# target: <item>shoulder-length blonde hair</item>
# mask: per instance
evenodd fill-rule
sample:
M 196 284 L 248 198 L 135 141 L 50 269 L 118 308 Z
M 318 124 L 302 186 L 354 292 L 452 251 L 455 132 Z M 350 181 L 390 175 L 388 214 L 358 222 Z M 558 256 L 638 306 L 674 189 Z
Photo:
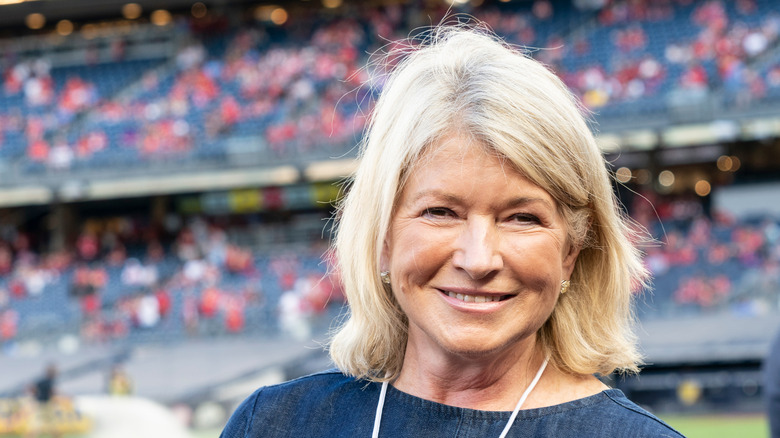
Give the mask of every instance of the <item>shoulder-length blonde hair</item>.
M 561 296 L 553 312 L 540 331 L 539 340 L 554 366 L 569 373 L 585 374 L 636 371 L 640 360 L 633 331 L 632 289 L 644 284 L 646 276 L 627 219 L 622 215 L 615 198 L 606 165 L 576 101 L 562 82 L 543 65 L 499 40 L 491 32 L 474 26 L 441 26 L 433 30 L 390 74 L 370 120 L 368 133 L 361 144 L 360 163 L 337 216 L 336 255 L 350 312 L 331 340 L 329 352 L 334 363 L 347 374 L 376 381 L 395 378 L 401 370 L 407 339 L 407 320 L 389 288 L 384 287 L 379 275 L 381 251 L 394 209 L 409 169 L 417 162 L 425 148 L 453 130 L 466 134 L 507 159 L 524 175 L 551 194 L 567 222 L 570 241 L 581 249 L 572 274 L 569 292 Z

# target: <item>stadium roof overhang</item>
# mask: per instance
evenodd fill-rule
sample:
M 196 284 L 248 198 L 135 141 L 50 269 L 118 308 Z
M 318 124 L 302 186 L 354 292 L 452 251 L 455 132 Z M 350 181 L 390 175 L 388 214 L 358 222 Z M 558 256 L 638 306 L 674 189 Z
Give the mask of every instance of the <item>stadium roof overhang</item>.
M 62 19 L 77 20 L 86 20 L 116 18 L 121 17 L 121 10 L 124 5 L 131 2 L 140 5 L 144 11 L 150 11 L 162 8 L 181 9 L 190 7 L 198 0 L 59 0 L 0 0 L 0 26 L 23 26 L 28 15 L 34 13 L 43 14 L 48 22 L 54 22 Z M 213 8 L 221 5 L 246 3 L 242 0 L 208 0 L 203 2 Z M 277 3 L 286 3 L 286 1 L 277 1 Z

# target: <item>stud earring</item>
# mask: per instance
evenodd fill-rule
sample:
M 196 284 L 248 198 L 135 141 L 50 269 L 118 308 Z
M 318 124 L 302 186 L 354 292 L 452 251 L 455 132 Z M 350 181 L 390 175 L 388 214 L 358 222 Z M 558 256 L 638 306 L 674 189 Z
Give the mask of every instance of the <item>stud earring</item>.
M 386 284 L 390 284 L 391 282 L 390 275 L 389 271 L 382 271 L 381 273 L 380 271 L 380 275 L 382 283 Z
M 561 282 L 561 287 L 560 294 L 564 294 L 567 292 L 570 285 L 570 281 L 568 280 L 564 280 L 562 281 Z

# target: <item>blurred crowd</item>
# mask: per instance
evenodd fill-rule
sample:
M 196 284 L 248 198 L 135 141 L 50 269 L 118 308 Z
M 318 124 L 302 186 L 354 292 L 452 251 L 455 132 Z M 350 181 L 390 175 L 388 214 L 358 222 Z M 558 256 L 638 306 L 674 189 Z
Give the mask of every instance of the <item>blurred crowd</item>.
M 97 70 L 85 54 L 81 68 L 51 66 L 45 55 L 24 60 L 10 53 L 0 59 L 4 82 L 0 122 L 0 159 L 24 171 L 75 169 L 80 166 L 139 165 L 151 161 L 193 159 L 225 159 L 238 139 L 266 158 L 311 156 L 349 150 L 360 138 L 376 91 L 382 86 L 383 61 L 367 63 L 369 53 L 386 53 L 404 49 L 392 43 L 426 22 L 436 21 L 447 12 L 443 7 L 429 11 L 414 3 L 405 5 L 349 5 L 337 16 L 316 9 L 279 27 L 263 20 L 248 22 L 234 30 L 224 28 L 219 32 L 203 32 L 193 17 L 170 28 L 190 35 L 172 58 L 141 63 L 124 59 L 121 50 L 110 59 L 117 69 Z M 590 109 L 598 110 L 602 117 L 665 112 L 677 103 L 689 104 L 718 97 L 722 105 L 746 106 L 780 96 L 780 57 L 776 49 L 780 32 L 780 13 L 766 0 L 714 0 L 610 1 L 600 10 L 578 11 L 568 2 L 540 1 L 488 4 L 463 10 L 479 18 L 513 43 L 528 48 L 529 53 L 551 66 Z
M 712 312 L 727 312 L 745 315 L 759 315 L 780 309 L 780 218 L 770 215 L 761 215 L 738 219 L 720 211 L 706 212 L 700 200 L 693 197 L 678 197 L 671 199 L 661 199 L 648 192 L 643 198 L 636 197 L 632 217 L 652 234 L 654 240 L 643 245 L 646 265 L 653 277 L 652 289 L 643 297 L 649 307 L 645 313 L 651 317 L 665 317 L 682 314 L 698 314 Z
M 337 313 L 343 301 L 337 279 L 330 271 L 325 244 L 313 242 L 306 248 L 277 248 L 273 251 L 259 252 L 229 241 L 226 230 L 203 219 L 195 219 L 177 229 L 173 241 L 165 242 L 149 237 L 148 229 L 140 228 L 128 218 L 120 218 L 101 230 L 87 224 L 71 249 L 43 254 L 32 250 L 25 234 L 10 230 L 0 242 L 0 342 L 9 347 L 20 336 L 43 336 L 74 331 L 85 342 L 161 340 L 249 333 L 298 336 L 309 336 L 313 319 L 331 309 Z M 40 324 L 41 315 L 47 315 L 47 325 Z
M 766 55 L 777 45 L 780 28 L 780 13 L 767 2 L 753 0 L 719 1 L 666 0 L 654 2 L 642 1 L 613 2 L 598 13 L 599 30 L 576 36 L 573 43 L 567 44 L 562 39 L 558 45 L 567 48 L 553 60 L 559 72 L 573 90 L 581 96 L 586 105 L 592 108 L 607 106 L 611 103 L 662 99 L 650 110 L 658 111 L 678 102 L 690 103 L 690 99 L 706 100 L 718 92 L 723 94 L 721 103 L 742 106 L 764 99 L 768 88 L 778 89 L 777 77 L 765 77 L 763 68 L 768 63 L 777 67 L 778 60 Z
M 406 5 L 351 5 L 335 15 L 314 10 L 280 27 L 261 20 L 217 32 L 205 32 L 194 18 L 179 21 L 170 31 L 188 35 L 171 59 L 127 60 L 123 50 L 112 50 L 111 69 L 97 68 L 94 57 L 85 55 L 81 66 L 53 66 L 44 55 L 26 59 L 7 52 L 0 59 L 4 85 L 0 102 L 0 167 L 28 171 L 64 171 L 172 160 L 225 158 L 238 145 L 263 159 L 337 156 L 358 143 L 386 68 L 403 57 L 404 46 L 391 42 L 447 13 L 443 6 L 428 11 L 414 2 Z M 260 250 L 228 236 L 237 230 L 201 219 L 174 226 L 165 238 L 128 217 L 107 226 L 86 225 L 71 247 L 58 252 L 36 252 L 27 233 L 9 227 L 0 233 L 0 340 L 7 346 L 26 332 L 57 332 L 63 327 L 74 327 L 85 341 L 166 336 L 202 336 L 259 331 L 282 331 L 305 338 L 311 317 L 342 301 L 337 280 L 329 273 L 325 245 L 319 242 L 308 248 Z M 578 12 L 569 2 L 537 0 L 530 2 L 491 3 L 465 10 L 552 67 L 591 110 L 629 114 L 664 111 L 677 100 L 688 103 L 718 94 L 738 106 L 780 97 L 780 15 L 769 0 L 647 0 L 607 1 L 602 9 Z M 780 228 L 776 216 L 737 220 L 722 213 L 705 211 L 698 199 L 660 198 L 649 192 L 631 208 L 633 217 L 653 234 L 658 244 L 645 246 L 647 266 L 655 275 L 648 316 L 723 310 L 753 314 L 780 307 Z M 385 60 L 370 55 L 398 53 Z M 120 34 L 112 47 L 122 47 Z
M 103 229 L 87 224 L 70 250 L 42 254 L 31 249 L 27 235 L 7 229 L 0 241 L 0 339 L 7 345 L 22 335 L 75 330 L 85 342 L 128 339 L 135 341 L 257 333 L 305 338 L 311 334 L 312 319 L 333 317 L 344 301 L 325 241 L 260 251 L 227 236 L 239 236 L 247 230 L 197 218 L 175 227 L 172 239 L 162 240 L 150 236 L 149 230 L 127 218 L 119 218 Z M 736 219 L 722 212 L 707 212 L 698 197 L 659 197 L 650 193 L 636 198 L 630 214 L 654 238 L 640 245 L 646 255 L 645 262 L 653 277 L 651 290 L 639 291 L 643 317 L 650 318 L 716 312 L 756 315 L 780 309 L 780 218 L 771 216 Z

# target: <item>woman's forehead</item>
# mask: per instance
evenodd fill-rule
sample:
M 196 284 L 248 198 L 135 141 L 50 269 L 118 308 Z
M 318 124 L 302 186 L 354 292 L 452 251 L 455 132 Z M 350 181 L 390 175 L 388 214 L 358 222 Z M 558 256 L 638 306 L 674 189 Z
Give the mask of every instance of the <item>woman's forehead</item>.
M 419 182 L 420 178 L 437 184 L 458 183 L 464 181 L 470 181 L 477 185 L 492 180 L 507 184 L 518 183 L 539 193 L 544 192 L 545 197 L 551 196 L 547 191 L 532 180 L 505 155 L 485 143 L 477 141 L 470 137 L 458 135 L 449 135 L 436 142 L 430 144 L 419 157 L 406 171 L 404 186 L 411 182 Z
M 450 163 L 456 163 L 469 157 L 474 157 L 495 159 L 505 171 L 516 172 L 530 181 L 525 172 L 508 157 L 491 144 L 472 135 L 461 131 L 450 131 L 424 146 L 416 158 L 410 164 L 405 171 L 410 176 L 421 168 L 429 166 L 437 162 L 446 161 Z

